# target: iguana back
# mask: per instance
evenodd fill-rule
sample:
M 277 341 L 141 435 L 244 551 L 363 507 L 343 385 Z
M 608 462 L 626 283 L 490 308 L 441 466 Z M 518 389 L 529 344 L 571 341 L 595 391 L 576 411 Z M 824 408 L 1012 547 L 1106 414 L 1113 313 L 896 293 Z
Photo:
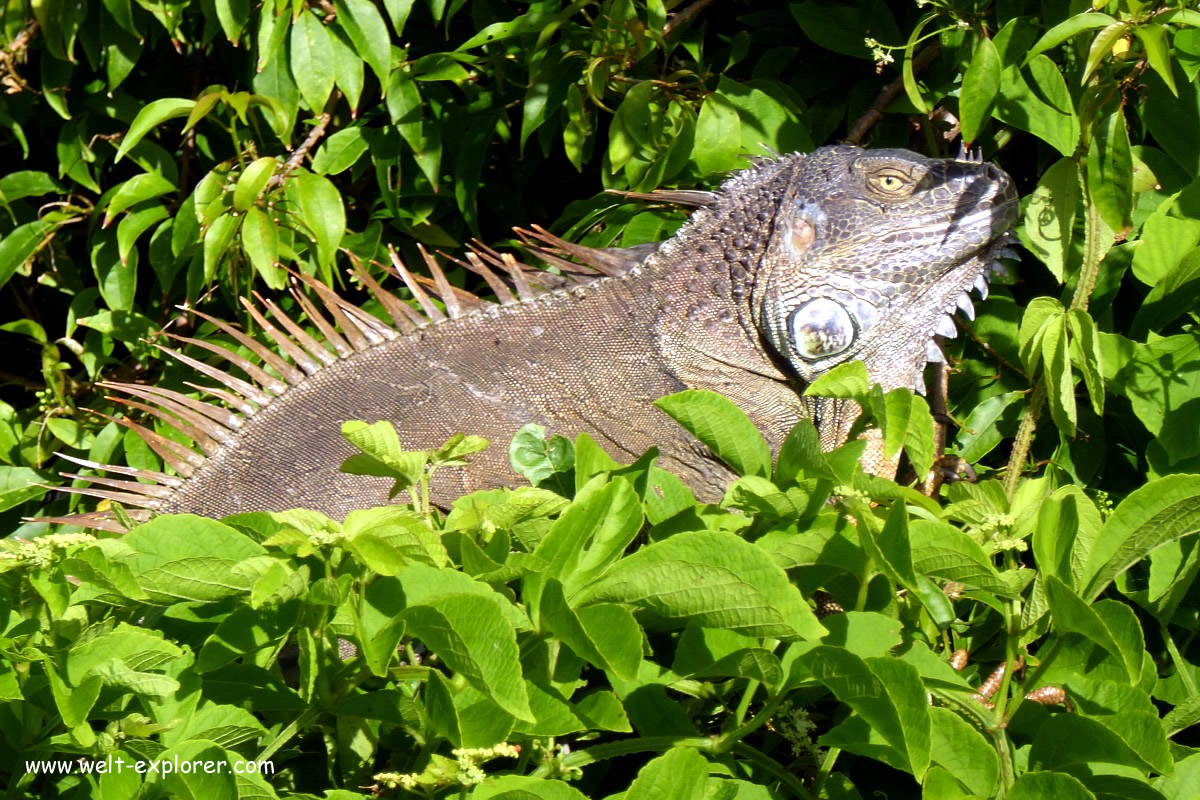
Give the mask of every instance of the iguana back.
M 361 268 L 358 273 L 394 318 L 390 327 L 342 300 L 326 287 L 307 281 L 324 305 L 323 313 L 299 291 L 296 297 L 321 335 L 318 340 L 268 302 L 274 325 L 258 306 L 246 305 L 286 359 L 223 323 L 213 321 L 260 357 L 258 365 L 215 344 L 200 344 L 238 367 L 248 380 L 176 354 L 225 385 L 213 391 L 224 406 L 153 387 L 111 385 L 136 398 L 126 403 L 150 411 L 196 440 L 204 456 L 125 419 L 176 471 L 176 476 L 104 466 L 127 477 L 153 478 L 154 483 L 103 479 L 107 487 L 76 490 L 150 511 L 180 511 L 215 516 L 244 511 L 307 507 L 339 518 L 352 509 L 384 503 L 391 480 L 342 474 L 337 468 L 353 451 L 340 435 L 340 422 L 351 419 L 394 421 L 407 448 L 435 448 L 457 431 L 482 435 L 497 444 L 462 471 L 442 471 L 433 498 L 444 503 L 468 490 L 516 483 L 503 444 L 530 421 L 567 436 L 585 431 L 613 453 L 634 458 L 653 445 L 662 448 L 661 463 L 707 500 L 719 496 L 731 474 L 651 402 L 683 388 L 708 388 L 726 395 L 746 412 L 775 448 L 798 419 L 813 415 L 827 447 L 845 437 L 850 413 L 836 403 L 814 409 L 799 396 L 804 384 L 840 362 L 859 357 L 884 387 L 918 386 L 926 361 L 941 357 L 932 337 L 954 334 L 949 318 L 972 287 L 985 291 L 987 270 L 1002 253 L 1017 207 L 1010 179 L 997 168 L 970 160 L 931 160 L 910 152 L 830 147 L 762 163 L 731 178 L 716 193 L 667 193 L 665 197 L 700 207 L 676 236 L 658 246 L 621 252 L 583 248 L 538 232 L 536 253 L 562 270 L 562 276 L 529 270 L 509 257 L 482 248 L 462 263 L 483 275 L 498 296 L 493 304 L 451 287 L 431 258 L 432 280 L 416 278 L 396 260 L 397 269 L 426 312 L 423 316 L 385 291 Z M 84 520 L 98 527 L 116 525 L 105 511 Z M 426 286 L 442 297 L 446 315 L 428 300 Z M 507 273 L 514 295 L 495 272 Z

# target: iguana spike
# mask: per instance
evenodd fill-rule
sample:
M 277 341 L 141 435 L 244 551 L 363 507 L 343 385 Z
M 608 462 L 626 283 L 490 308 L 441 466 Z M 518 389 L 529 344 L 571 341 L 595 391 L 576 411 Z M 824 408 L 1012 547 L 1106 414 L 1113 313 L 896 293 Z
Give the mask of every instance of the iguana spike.
M 299 344 L 307 353 L 318 361 L 321 365 L 312 364 L 311 368 L 297 358 L 297 362 L 305 372 L 311 375 L 320 370 L 320 365 L 328 366 L 336 363 L 337 358 L 305 331 L 286 314 L 271 300 L 263 297 L 255 291 L 254 295 L 283 326 L 291 337 L 282 335 L 276 338 L 280 343 L 293 341 Z
M 188 365 L 223 384 L 246 400 L 261 406 L 268 403 L 271 396 L 251 384 L 236 377 L 222 370 L 159 344 L 153 343 L 155 347 L 172 357 Z M 185 340 L 188 337 L 179 337 Z
M 556 251 L 571 256 L 582 264 L 610 277 L 617 277 L 624 274 L 637 263 L 622 258 L 615 251 L 589 247 L 568 242 L 552 234 L 540 226 L 535 224 L 531 230 L 516 229 L 517 234 L 523 238 L 529 237 L 544 244 Z
M 245 415 L 250 416 L 257 412 L 257 407 L 251 403 L 231 392 L 220 389 L 216 387 L 204 386 L 185 381 L 184 384 L 198 391 L 210 394 L 225 402 L 232 407 L 237 409 Z
M 473 240 L 470 244 L 471 249 L 481 260 L 501 269 L 508 273 L 515 289 L 517 298 L 523 302 L 530 302 L 540 295 L 531 288 L 528 271 L 510 254 L 500 253 L 477 240 Z
M 340 358 L 347 358 L 355 351 L 324 317 L 310 300 L 298 287 L 298 279 L 294 277 L 289 291 L 313 324 L 317 327 L 325 338 L 325 342 L 331 346 Z
M 463 316 L 463 311 L 454 290 L 437 261 L 426 249 L 422 244 L 418 243 L 417 247 L 425 262 L 435 284 L 437 293 L 446 308 L 446 313 L 452 320 Z
M 169 465 L 179 474 L 189 478 L 203 462 L 203 458 L 199 454 L 140 425 L 126 418 L 119 418 L 97 411 L 91 411 L 91 413 L 131 430 L 137 435 Z
M 128 384 L 101 382 L 97 385 L 106 388 L 111 388 L 156 404 L 202 429 L 210 436 L 223 444 L 233 443 L 232 431 L 241 426 L 241 419 L 235 414 L 219 406 L 194 399 L 170 390 L 161 390 L 135 384 Z
M 274 377 L 244 357 L 221 345 L 208 341 L 180 335 L 167 332 L 167 336 L 177 341 L 188 343 L 217 355 L 243 370 L 246 374 L 273 395 L 279 395 L 288 389 L 288 384 Z
M 373 278 L 356 257 L 351 255 L 350 259 L 354 271 L 357 276 L 386 310 L 399 331 L 406 334 L 411 333 L 419 326 L 426 322 L 417 312 L 382 287 L 380 283 Z
M 610 189 L 606 192 L 626 198 L 693 207 L 703 207 L 713 204 L 720 197 L 719 193 L 700 190 L 658 190 L 646 193 Z M 777 161 L 779 156 L 775 154 Z
M 83 475 L 75 473 L 59 472 L 60 476 L 74 480 L 82 480 L 117 489 L 144 495 L 153 498 L 165 499 L 170 497 L 173 491 L 171 487 L 115 479 L 99 476 Z
M 492 290 L 502 306 L 516 305 L 517 299 L 510 288 L 480 257 L 475 251 L 467 251 L 466 256 L 466 261 L 451 259 L 465 268 L 481 276 Z
M 37 517 L 38 522 L 68 525 L 120 534 L 127 533 L 128 529 L 116 519 L 112 511 L 95 511 L 60 517 Z M 129 517 L 138 522 L 148 520 L 151 512 L 135 509 L 127 512 Z M 63 487 L 52 487 L 59 490 Z
M 280 375 L 290 385 L 297 385 L 304 380 L 304 374 L 261 343 L 229 324 L 196 309 L 184 309 L 211 323 L 216 327 L 249 349 Z
M 149 414 L 166 423 L 193 440 L 206 455 L 211 455 L 219 449 L 219 444 L 201 428 L 182 418 L 177 417 L 165 410 L 136 400 L 113 396 L 105 396 L 108 400 Z
M 353 350 L 360 352 L 367 350 L 370 346 L 384 341 L 384 337 L 353 319 L 346 313 L 351 304 L 346 303 L 322 283 L 307 275 L 296 273 L 295 277 L 314 290 L 337 327 L 341 329 L 341 334 Z M 339 350 L 339 354 L 346 355 Z
M 480 298 L 468 291 L 449 285 L 447 287 L 462 312 L 458 316 L 462 316 L 467 313 L 484 310 L 493 303 Z M 414 278 L 424 287 L 439 293 L 443 287 L 439 287 L 433 279 L 414 273 Z
M 430 297 L 415 279 L 395 250 L 390 244 L 388 248 L 391 261 L 396 272 L 406 284 L 430 321 L 437 322 L 445 321 L 446 316 L 432 301 Z
M 142 495 L 126 492 L 89 487 L 54 486 L 50 488 L 66 493 L 105 499 L 125 505 L 149 509 L 158 509 L 161 504 L 157 500 Z M 64 473 L 64 477 L 71 477 Z M 84 478 L 91 481 L 91 478 Z
M 55 455 L 63 459 L 87 468 L 101 470 L 115 474 L 151 480 L 161 485 L 175 487 L 183 484 L 180 479 L 162 472 L 125 466 L 103 464 L 90 460 L 80 458 L 58 451 Z

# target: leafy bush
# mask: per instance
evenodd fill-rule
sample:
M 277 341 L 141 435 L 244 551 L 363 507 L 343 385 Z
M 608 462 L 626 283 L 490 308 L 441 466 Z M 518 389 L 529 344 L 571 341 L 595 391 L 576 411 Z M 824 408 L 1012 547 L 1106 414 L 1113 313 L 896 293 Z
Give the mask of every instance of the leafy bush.
M 1200 293 L 1200 14 L 1185 3 L 929 2 L 899 9 L 877 1 L 745 5 L 384 0 L 252 3 L 107 2 L 10 4 L 4 14 L 0 145 L 16 169 L 0 178 L 0 289 L 6 294 L 0 428 L 0 526 L 10 537 L 1 601 L 0 730 L 11 796 L 277 796 L 391 786 L 426 793 L 692 796 L 1185 797 L 1200 779 L 1194 727 L 1199 718 L 1195 531 L 1200 528 L 1200 341 L 1195 310 Z M 305 511 L 210 520 L 162 516 L 121 539 L 56 538 L 23 517 L 77 511 L 80 498 L 46 490 L 64 465 L 54 453 L 162 469 L 141 439 L 81 409 L 114 410 L 95 387 L 102 378 L 149 380 L 186 391 L 187 369 L 157 362 L 151 337 L 164 327 L 212 338 L 214 328 L 176 310 L 179 303 L 254 327 L 235 298 L 284 288 L 290 268 L 358 292 L 341 277 L 349 262 L 387 262 L 389 245 L 421 264 L 417 244 L 452 250 L 474 235 L 497 243 L 512 225 L 540 222 L 589 245 L 630 244 L 666 237 L 681 219 L 597 191 L 712 184 L 752 154 L 803 149 L 840 137 L 943 155 L 965 139 L 1009 171 L 1025 194 L 1021 257 L 947 349 L 952 366 L 945 415 L 959 423 L 946 449 L 975 466 L 980 482 L 943 487 L 935 498 L 856 470 L 858 442 L 821 455 L 803 423 L 774 460 L 720 398 L 685 393 L 661 404 L 741 473 L 720 506 L 700 505 L 648 456 L 617 465 L 593 442 L 520 434 L 509 455 L 536 486 L 470 494 L 443 517 L 420 492 L 429 468 L 448 469 L 482 443 L 466 438 L 433 453 L 403 455 L 384 429 L 346 431 L 412 504 L 357 512 L 340 525 Z M 923 401 L 904 391 L 883 396 L 850 366 L 810 390 L 857 398 L 890 447 L 922 468 L 936 452 L 936 425 Z M 56 753 L 132 759 L 274 760 L 279 776 L 31 775 L 22 764 Z M 358 652 L 339 658 L 338 637 Z

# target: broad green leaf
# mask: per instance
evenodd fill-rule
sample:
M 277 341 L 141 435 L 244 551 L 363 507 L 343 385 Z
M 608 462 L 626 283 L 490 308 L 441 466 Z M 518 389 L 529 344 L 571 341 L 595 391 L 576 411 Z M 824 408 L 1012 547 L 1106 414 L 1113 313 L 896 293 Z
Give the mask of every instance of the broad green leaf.
M 1166 29 L 1156 21 L 1147 21 L 1134 27 L 1133 31 L 1141 41 L 1145 49 L 1147 60 L 1151 66 L 1175 96 L 1179 95 L 1174 79 L 1170 59 L 1170 46 L 1167 40 Z
M 312 231 L 317 245 L 319 258 L 323 264 L 330 264 L 345 234 L 345 211 L 341 196 L 336 187 L 327 178 L 303 171 L 294 177 L 298 192 L 301 215 L 308 229 Z
M 158 603 L 170 604 L 182 599 L 188 600 L 209 601 L 248 591 L 252 582 L 251 576 L 239 573 L 235 568 L 239 561 L 266 554 L 261 547 L 234 529 L 210 519 L 186 514 L 158 517 L 138 527 L 122 538 L 122 542 L 136 551 L 136 555 L 125 560 L 142 588 Z
M 840 647 L 821 645 L 802 656 L 800 660 L 814 679 L 826 686 L 838 700 L 848 706 L 899 756 L 902 767 L 915 775 L 923 775 L 929 763 L 931 740 L 931 717 L 924 687 L 916 668 L 902 661 L 888 657 L 863 659 Z M 844 735 L 839 738 L 839 728 L 834 728 L 821 741 L 838 741 L 843 748 L 847 744 Z
M 204 643 L 197 656 L 195 670 L 199 673 L 210 672 L 243 656 L 272 645 L 279 644 L 289 634 L 297 619 L 297 607 L 293 604 L 285 609 L 253 609 L 243 606 L 236 609 L 222 621 Z
M 291 26 L 289 54 L 291 73 L 302 98 L 313 113 L 320 114 L 324 109 L 335 82 L 333 46 L 329 34 L 312 10 L 304 10 Z
M 483 783 L 476 786 L 467 796 L 473 800 L 491 800 L 491 798 L 503 798 L 503 800 L 529 799 L 546 800 L 586 800 L 586 796 L 573 786 L 562 781 L 510 774 L 491 777 Z
M 361 127 L 355 126 L 338 131 L 323 142 L 312 162 L 312 170 L 319 175 L 338 174 L 353 166 L 369 148 L 369 143 Z
M 736 108 L 719 93 L 715 92 L 705 99 L 700 111 L 695 132 L 692 159 L 702 174 L 719 173 L 733 169 L 737 165 L 742 138 L 739 116 Z
M 1113 579 L 1161 545 L 1200 530 L 1200 475 L 1170 475 L 1141 486 L 1124 499 L 1106 522 L 1085 566 L 1081 578 L 1082 596 L 1093 600 L 1100 595 Z
M 1103 648 L 1118 659 L 1123 659 L 1124 654 L 1106 625 L 1093 609 L 1071 590 L 1068 586 L 1055 576 L 1049 574 L 1045 581 L 1046 589 L 1057 632 L 1061 635 L 1076 633 Z M 1137 680 L 1140 676 L 1140 664 L 1136 672 L 1131 671 L 1130 680 Z M 1126 663 L 1127 668 L 1134 666 Z
M 210 772 L 195 770 L 185 773 L 181 768 L 178 772 L 162 770 L 161 785 L 173 797 L 213 800 L 236 800 L 239 796 L 238 783 L 230 757 L 241 760 L 236 755 L 228 752 L 214 743 L 203 739 L 190 739 L 157 754 L 157 760 L 174 764 L 177 758 L 180 763 L 209 762 L 213 764 L 224 764 L 226 768 Z M 241 770 L 246 768 L 242 763 Z
M 1027 375 L 1033 376 L 1037 372 L 1043 356 L 1043 340 L 1046 329 L 1051 325 L 1063 322 L 1064 309 L 1056 299 L 1048 297 L 1035 297 L 1026 308 L 1022 318 L 1019 333 L 1019 344 L 1021 360 L 1025 367 Z
M 1157 332 L 1200 303 L 1200 250 L 1191 250 L 1158 280 L 1144 300 L 1128 330 L 1130 338 L 1143 339 L 1149 331 Z M 1146 232 L 1143 237 L 1143 244 L 1151 232 Z
M 1000 87 L 1002 67 L 1000 56 L 992 40 L 985 36 L 980 38 L 971 62 L 963 77 L 959 100 L 960 110 L 959 118 L 964 142 L 968 143 L 975 142 L 989 117 Z
M 1114 45 L 1127 34 L 1131 27 L 1130 22 L 1118 21 L 1107 26 L 1098 33 L 1091 44 L 1085 68 L 1081 80 L 1081 85 L 1086 85 L 1089 79 L 1105 57 L 1111 57 Z
M 1033 85 L 1028 84 L 1022 70 L 1015 65 L 1002 70 L 1001 85 L 993 114 L 997 119 L 1033 134 L 1054 147 L 1064 156 L 1072 157 L 1079 141 L 1080 127 L 1074 110 L 1074 106 L 1064 80 L 1056 65 L 1044 55 L 1037 55 L 1026 66 Z
M 270 180 L 278 164 L 275 158 L 267 156 L 259 158 L 249 164 L 239 177 L 233 193 L 233 204 L 235 209 L 240 212 L 244 212 L 256 203 L 257 199 Z
M 521 428 L 514 435 L 509 447 L 509 461 L 514 471 L 524 476 L 535 486 L 540 485 L 557 475 L 568 476 L 575 464 L 575 448 L 570 440 L 560 435 L 545 438 L 546 428 L 531 422 Z
M 230 212 L 225 212 L 215 219 L 204 233 L 203 246 L 203 254 L 204 276 L 206 283 L 214 280 L 218 274 L 218 270 L 243 220 Z
M 1029 767 L 1034 770 L 1051 770 L 1063 772 L 1073 772 L 1095 763 L 1132 767 L 1144 775 L 1155 768 L 1143 759 L 1138 749 L 1142 742 L 1127 742 L 1101 722 L 1073 714 L 1050 715 L 1037 731 L 1029 753 Z
M 704 795 L 704 788 L 708 775 L 708 761 L 693 748 L 685 747 L 675 747 L 647 763 L 638 773 L 629 788 L 624 794 L 625 800 L 693 800 Z
M 0 286 L 7 282 L 12 275 L 33 257 L 44 245 L 56 229 L 57 225 L 38 220 L 18 226 L 0 240 Z
M 151 102 L 142 108 L 132 122 L 128 131 L 122 139 L 114 160 L 118 162 L 153 129 L 167 120 L 188 115 L 194 106 L 196 101 L 179 98 L 164 98 Z
M 1089 12 L 1075 15 L 1056 25 L 1044 34 L 1033 47 L 1026 58 L 1026 64 L 1037 56 L 1058 45 L 1084 31 L 1108 27 L 1117 21 L 1107 14 L 1095 12 Z
M 723 461 L 739 474 L 769 477 L 771 465 L 770 450 L 761 435 L 741 410 L 726 398 L 706 390 L 686 390 L 659 399 L 654 403 L 711 449 Z
M 861 398 L 869 393 L 871 382 L 866 367 L 861 361 L 850 361 L 836 366 L 820 376 L 805 388 L 805 395 L 853 399 Z
M 49 682 L 54 702 L 65 725 L 69 728 L 73 728 L 86 722 L 103 686 L 102 680 L 95 673 L 88 676 L 76 687 L 68 686 L 53 667 L 51 660 L 47 659 L 42 662 Z
M 450 594 L 432 598 L 406 608 L 400 616 L 412 634 L 427 644 L 452 669 L 463 676 L 471 685 L 492 699 L 508 713 L 520 720 L 535 721 L 521 672 L 515 631 L 500 609 L 498 599 L 476 594 Z
M 931 752 L 932 760 L 946 769 L 974 795 L 982 798 L 994 796 L 999 775 L 999 766 L 995 749 L 989 741 L 970 723 L 957 713 L 946 708 L 934 706 L 929 709 L 931 720 Z
M 286 273 L 278 263 L 280 252 L 279 234 L 277 227 L 267 211 L 255 206 L 248 209 L 241 228 L 242 244 L 245 252 L 258 273 L 272 289 L 280 290 L 286 287 Z
M 360 562 L 379 574 L 394 575 L 410 563 L 419 563 L 437 567 L 445 566 L 449 560 L 445 547 L 436 531 L 431 528 L 424 517 L 406 508 L 385 506 L 349 512 L 342 527 L 347 546 Z
M 1070 345 L 1071 362 L 1081 371 L 1094 410 L 1097 415 L 1103 414 L 1105 393 L 1103 360 L 1099 338 L 1099 332 L 1094 321 L 1087 311 L 1075 308 L 1068 311 L 1067 316 Z
M 391 65 L 391 39 L 386 25 L 376 6 L 369 0 L 337 0 L 335 7 L 338 12 L 338 21 L 348 35 L 360 57 L 369 65 L 376 75 L 381 86 L 387 86 Z
M 24 198 L 41 196 L 46 194 L 63 192 L 63 187 L 46 172 L 31 170 L 17 170 L 0 177 L 0 197 L 6 203 L 11 203 Z
M 157 173 L 145 173 L 133 177 L 123 183 L 110 200 L 102 226 L 107 227 L 116 216 L 135 204 L 154 198 L 175 190 L 175 186 Z
M 94 635 L 73 645 L 66 655 L 63 674 L 64 681 L 73 686 L 79 686 L 86 677 L 106 664 L 115 660 L 125 664 L 128 668 L 141 671 L 162 668 L 181 657 L 184 651 L 177 645 L 165 639 L 161 632 L 147 631 L 121 621 L 110 631 Z
M 669 620 L 691 619 L 708 627 L 733 629 L 754 635 L 781 638 L 818 638 L 826 633 L 801 595 L 767 553 L 733 534 L 717 531 L 683 532 L 647 546 L 618 562 L 596 582 L 582 590 L 575 598 L 576 608 L 603 602 L 624 603 Z
M 45 486 L 37 485 L 50 480 L 49 476 L 26 467 L 0 465 L 0 511 L 4 511 L 19 505 L 25 501 L 39 497 L 46 493 L 49 489 Z
M 1027 201 L 1023 226 L 1019 229 L 1023 245 L 1037 256 L 1050 270 L 1060 283 L 1064 280 L 1065 266 L 1070 253 L 1080 189 L 1078 171 L 1072 158 L 1062 158 L 1045 171 L 1039 179 L 1037 188 Z
M 1132 187 L 1133 173 L 1132 157 L 1123 111 L 1119 109 L 1096 124 L 1087 155 L 1087 177 L 1090 197 L 1108 226 L 1118 232 L 1126 230 L 1130 225 L 1130 215 L 1133 205 Z
M 1021 775 L 1006 795 L 1007 800 L 1096 800 L 1096 796 L 1089 791 L 1077 778 L 1061 772 L 1045 771 L 1030 771 Z
M 960 529 L 945 523 L 913 518 L 909 523 L 909 534 L 912 564 L 916 574 L 934 577 L 943 581 L 953 581 L 1001 596 L 1012 596 L 1013 590 L 1002 578 L 981 546 L 969 535 Z
M 357 116 L 359 103 L 362 95 L 364 83 L 364 61 L 355 51 L 353 43 L 338 21 L 334 20 L 327 30 L 328 38 L 332 51 L 332 61 L 336 85 L 346 99 L 353 116 Z
M 1048 389 L 1048 404 L 1055 423 L 1063 433 L 1070 437 L 1075 435 L 1077 416 L 1074 389 L 1076 383 L 1068 351 L 1067 318 L 1065 314 L 1060 314 L 1048 320 L 1042 329 L 1041 341 L 1042 361 L 1044 365 L 1043 379 Z
M 135 245 L 137 240 L 144 232 L 157 223 L 170 216 L 166 208 L 159 203 L 155 203 L 133 211 L 122 219 L 118 225 L 117 236 L 119 258 L 123 264 L 128 264 L 129 255 Z
M 250 0 L 215 0 L 216 13 L 222 29 L 230 43 L 236 45 L 248 20 L 250 9 Z
M 569 606 L 560 581 L 553 578 L 547 580 L 541 594 L 538 614 L 541 624 L 581 657 L 599 668 L 610 671 L 625 680 L 635 680 L 642 657 L 642 636 L 640 628 L 628 610 L 618 605 L 602 604 L 574 610 Z

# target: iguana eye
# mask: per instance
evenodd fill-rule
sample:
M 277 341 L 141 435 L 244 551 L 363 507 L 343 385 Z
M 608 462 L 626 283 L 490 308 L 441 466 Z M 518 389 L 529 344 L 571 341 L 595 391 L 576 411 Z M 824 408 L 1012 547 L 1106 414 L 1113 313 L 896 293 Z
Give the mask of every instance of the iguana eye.
M 819 298 L 806 303 L 794 311 L 789 322 L 789 331 L 795 351 L 802 359 L 814 361 L 842 353 L 852 345 L 856 336 L 856 331 L 849 313 L 843 306 L 829 299 Z
M 900 177 L 893 174 L 884 174 L 875 176 L 874 181 L 877 187 L 886 192 L 892 193 L 897 192 L 904 188 L 906 182 Z

